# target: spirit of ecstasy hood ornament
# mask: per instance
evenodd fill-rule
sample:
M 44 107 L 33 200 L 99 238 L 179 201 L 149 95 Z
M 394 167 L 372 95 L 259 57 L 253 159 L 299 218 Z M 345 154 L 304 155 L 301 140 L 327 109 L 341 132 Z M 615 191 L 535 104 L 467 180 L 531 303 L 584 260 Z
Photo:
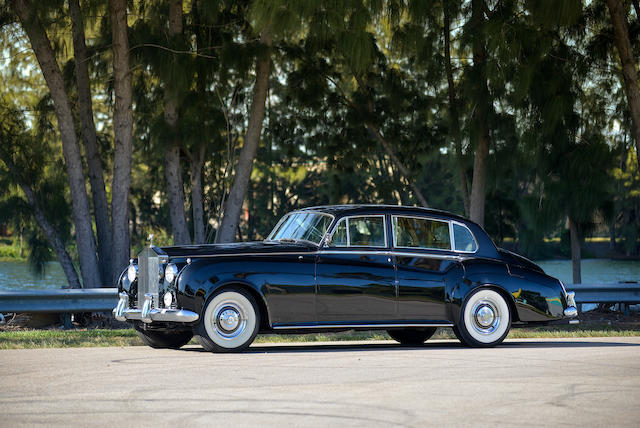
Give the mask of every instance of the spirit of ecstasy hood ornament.
M 152 233 L 148 235 L 149 246 L 150 248 L 153 247 L 153 241 L 154 233 L 153 235 Z

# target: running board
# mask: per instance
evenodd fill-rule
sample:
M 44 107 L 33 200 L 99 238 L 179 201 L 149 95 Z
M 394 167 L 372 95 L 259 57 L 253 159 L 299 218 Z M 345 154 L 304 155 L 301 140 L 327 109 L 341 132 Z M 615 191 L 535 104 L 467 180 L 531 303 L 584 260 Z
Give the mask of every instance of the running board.
M 341 329 L 348 328 L 412 328 L 435 327 L 452 327 L 455 325 L 451 323 L 411 323 L 409 324 L 325 324 L 303 325 L 278 325 L 271 327 L 274 329 L 324 329 L 337 328 Z

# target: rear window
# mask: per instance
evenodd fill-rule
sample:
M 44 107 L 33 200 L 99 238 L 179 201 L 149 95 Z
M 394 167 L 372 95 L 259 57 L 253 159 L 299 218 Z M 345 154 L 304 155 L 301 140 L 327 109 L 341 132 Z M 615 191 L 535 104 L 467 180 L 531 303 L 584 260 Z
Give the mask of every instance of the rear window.
M 455 249 L 456 251 L 471 252 L 475 252 L 477 249 L 477 244 L 471 232 L 467 227 L 454 223 L 453 225 Z

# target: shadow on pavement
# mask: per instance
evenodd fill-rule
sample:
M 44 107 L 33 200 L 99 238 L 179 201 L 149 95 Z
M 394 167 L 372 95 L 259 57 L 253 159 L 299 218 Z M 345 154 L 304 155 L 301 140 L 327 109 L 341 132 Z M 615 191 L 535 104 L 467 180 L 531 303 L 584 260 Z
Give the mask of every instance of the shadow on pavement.
M 246 353 L 303 353 L 326 352 L 376 351 L 421 350 L 427 351 L 435 349 L 473 349 L 463 346 L 460 342 L 452 340 L 445 342 L 426 343 L 420 346 L 405 346 L 395 343 L 366 343 L 360 342 L 356 343 L 350 342 L 319 343 L 309 342 L 302 344 L 253 344 Z M 506 348 L 586 348 L 640 346 L 640 343 L 631 343 L 613 340 L 601 341 L 585 339 L 577 340 L 568 339 L 559 341 L 541 340 L 515 340 L 506 341 L 495 349 Z M 199 347 L 184 347 L 181 351 L 192 352 L 208 352 Z
M 633 343 L 618 341 L 617 343 L 614 338 L 610 338 L 606 341 L 588 340 L 594 338 L 588 338 L 590 339 L 580 341 L 569 339 L 558 341 L 520 341 L 516 339 L 503 343 L 500 347 L 511 347 L 534 348 L 579 348 L 614 347 L 629 347 L 627 346 L 635 347 L 640 346 L 640 343 Z

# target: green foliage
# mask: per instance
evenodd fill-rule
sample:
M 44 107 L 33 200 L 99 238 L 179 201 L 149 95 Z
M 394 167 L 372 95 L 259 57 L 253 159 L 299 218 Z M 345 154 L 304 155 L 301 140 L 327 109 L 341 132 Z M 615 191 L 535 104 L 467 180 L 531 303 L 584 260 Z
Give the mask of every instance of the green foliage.
M 618 67 L 605 2 L 561 1 L 482 1 L 481 24 L 472 23 L 472 2 L 405 0 L 230 0 L 183 2 L 183 34 L 168 38 L 168 3 L 156 0 L 130 3 L 129 30 L 134 106 L 134 141 L 130 212 L 132 252 L 140 250 L 148 233 L 154 233 L 156 244 L 172 244 L 164 174 L 164 148 L 180 137 L 187 216 L 191 223 L 191 160 L 203 145 L 206 153 L 202 171 L 207 240 L 212 242 L 246 130 L 252 99 L 255 58 L 266 48 L 258 42 L 263 30 L 273 34 L 272 67 L 266 117 L 240 228 L 242 239 L 263 239 L 280 215 L 298 207 L 334 203 L 417 203 L 411 184 L 417 185 L 432 207 L 464 214 L 460 170 L 469 180 L 473 171 L 473 155 L 480 125 L 488 126 L 491 144 L 487 165 L 486 229 L 498 243 L 513 239 L 527 256 L 543 256 L 544 239 L 564 237 L 567 215 L 579 222 L 583 234 L 595 230 L 595 220 L 608 223 L 628 254 L 639 254 L 640 182 L 633 150 L 624 90 L 616 73 Z M 3 126 L 2 155 L 19 166 L 20 176 L 33 187 L 69 248 L 73 232 L 61 149 L 52 102 L 36 61 L 6 3 L 0 7 L 0 82 Z M 94 109 L 104 169 L 110 176 L 113 164 L 111 24 L 104 2 L 80 2 L 85 14 Z M 50 257 L 13 173 L 0 161 L 0 219 L 16 233 L 23 233 L 35 268 Z M 57 1 L 37 7 L 38 16 L 44 21 L 65 75 L 65 83 L 75 109 L 76 89 L 67 2 Z M 163 105 L 166 87 L 173 87 L 178 95 L 180 122 L 175 135 L 165 125 Z M 379 130 L 410 174 L 405 178 L 366 126 L 370 123 Z M 450 20 L 451 93 L 447 75 L 444 34 L 445 13 Z M 473 46 L 480 41 L 487 50 L 483 68 L 473 64 Z M 110 177 L 104 182 L 110 195 Z M 637 35 L 637 22 L 629 28 Z

